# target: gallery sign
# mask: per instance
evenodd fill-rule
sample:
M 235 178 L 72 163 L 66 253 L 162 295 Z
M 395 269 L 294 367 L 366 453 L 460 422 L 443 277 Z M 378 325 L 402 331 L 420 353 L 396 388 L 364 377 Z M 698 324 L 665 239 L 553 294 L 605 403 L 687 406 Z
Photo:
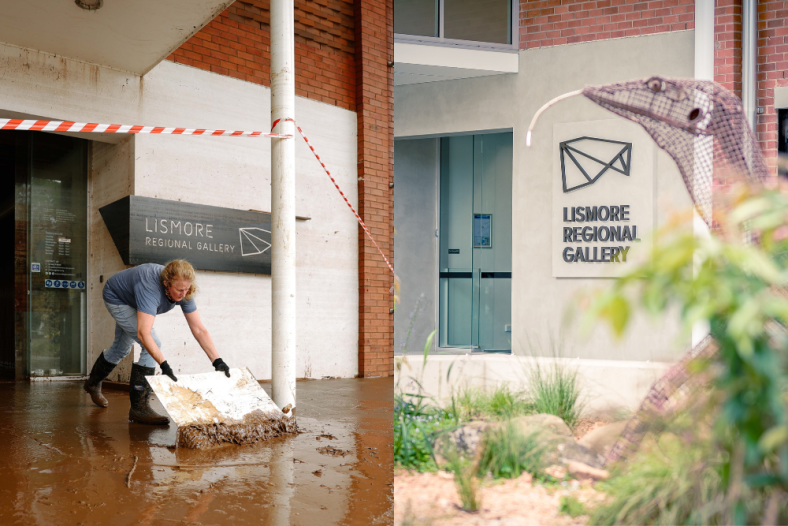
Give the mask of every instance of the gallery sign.
M 642 236 L 654 228 L 654 144 L 640 126 L 622 119 L 554 124 L 552 261 L 553 277 L 615 277 L 627 271 L 633 259 L 643 252 Z
M 136 196 L 128 196 L 101 208 L 100 213 L 125 264 L 159 263 L 164 264 L 174 259 L 185 259 L 198 269 L 220 271 L 264 274 L 271 275 L 271 216 L 267 213 L 246 211 Z

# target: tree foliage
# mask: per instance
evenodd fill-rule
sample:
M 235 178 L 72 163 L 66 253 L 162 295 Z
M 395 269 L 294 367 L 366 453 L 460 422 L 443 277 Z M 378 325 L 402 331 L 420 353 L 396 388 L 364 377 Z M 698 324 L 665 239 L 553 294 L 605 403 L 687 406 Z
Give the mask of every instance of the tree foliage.
M 788 187 L 756 188 L 741 185 L 732 187 L 715 206 L 715 227 L 711 236 L 697 236 L 681 227 L 687 222 L 672 221 L 657 234 L 651 257 L 593 300 L 589 319 L 604 318 L 618 336 L 625 331 L 636 308 L 642 308 L 654 315 L 661 315 L 674 306 L 678 306 L 685 331 L 689 333 L 695 323 L 706 322 L 719 349 L 706 371 L 712 373 L 714 387 L 720 391 L 722 403 L 715 425 L 716 436 L 729 454 L 721 474 L 727 489 L 732 521 L 738 524 L 752 520 L 743 501 L 741 489 L 771 491 L 788 489 L 788 421 L 786 415 L 786 367 L 788 346 Z

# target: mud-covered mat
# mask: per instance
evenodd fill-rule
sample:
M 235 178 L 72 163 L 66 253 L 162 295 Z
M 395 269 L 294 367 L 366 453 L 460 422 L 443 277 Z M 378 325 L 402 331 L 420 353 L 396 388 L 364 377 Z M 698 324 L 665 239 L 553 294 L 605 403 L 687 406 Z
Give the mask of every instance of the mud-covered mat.
M 207 373 L 191 375 L 179 375 L 177 383 L 163 375 L 146 377 L 164 407 L 178 427 L 176 443 L 178 447 L 195 448 L 213 447 L 224 443 L 247 444 L 297 432 L 295 410 L 287 406 L 284 412 L 278 408 L 247 368 L 230 369 L 230 379 L 221 373 Z

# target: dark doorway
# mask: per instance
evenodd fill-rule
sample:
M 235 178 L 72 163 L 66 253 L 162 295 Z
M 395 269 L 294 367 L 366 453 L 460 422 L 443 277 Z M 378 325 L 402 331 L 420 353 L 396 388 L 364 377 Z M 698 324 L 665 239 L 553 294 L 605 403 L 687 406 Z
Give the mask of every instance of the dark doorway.
M 87 173 L 88 141 L 67 136 L 28 131 L 0 131 L 0 224 L 5 248 L 0 259 L 0 376 L 22 378 L 30 376 L 67 376 L 85 374 L 87 296 L 86 292 L 87 250 Z
M 15 369 L 15 338 L 14 271 L 15 249 L 15 160 L 16 138 L 12 132 L 0 132 L 0 233 L 1 237 L 0 244 L 3 248 L 0 260 L 0 378 L 13 378 Z

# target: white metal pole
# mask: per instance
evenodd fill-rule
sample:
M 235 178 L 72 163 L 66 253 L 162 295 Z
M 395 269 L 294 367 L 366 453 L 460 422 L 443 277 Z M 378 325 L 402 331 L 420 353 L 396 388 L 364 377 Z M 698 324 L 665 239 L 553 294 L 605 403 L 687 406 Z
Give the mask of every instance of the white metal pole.
M 290 404 L 295 409 L 296 375 L 296 256 L 295 205 L 295 139 L 272 139 L 271 147 L 272 273 L 272 385 L 273 400 L 281 409 Z M 294 0 L 272 0 L 270 4 L 271 48 L 271 115 L 272 123 L 281 118 L 277 128 L 278 133 L 294 134 L 294 123 L 284 119 L 294 118 L 295 86 L 294 63 Z
M 742 99 L 745 116 L 752 130 L 756 133 L 757 113 L 757 104 L 756 100 L 757 86 L 757 33 L 758 29 L 757 8 L 757 0 L 743 0 L 742 5 Z

